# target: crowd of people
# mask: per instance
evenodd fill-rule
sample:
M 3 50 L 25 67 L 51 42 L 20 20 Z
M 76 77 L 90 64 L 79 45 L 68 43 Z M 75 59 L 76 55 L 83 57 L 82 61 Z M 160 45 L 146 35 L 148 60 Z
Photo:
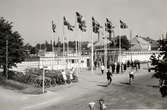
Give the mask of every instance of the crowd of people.
M 77 80 L 78 78 L 77 79 L 78 76 L 75 68 L 73 67 L 69 70 L 65 70 L 63 69 L 61 73 L 63 78 L 64 83 L 67 84 L 67 83 L 70 84 L 73 80 Z
M 108 84 L 106 85 L 110 85 L 112 81 L 112 74 L 115 73 L 117 74 L 126 72 L 127 68 L 130 67 L 129 76 L 129 84 L 131 84 L 131 81 L 134 80 L 134 72 L 138 70 L 139 68 L 140 70 L 140 62 L 138 61 L 128 61 L 125 63 L 121 63 L 117 62 L 109 64 L 107 64 L 107 67 L 105 67 L 103 63 L 102 62 L 101 69 L 102 76 L 104 73 L 106 68 L 106 70 L 107 70 L 106 72 Z
M 136 71 L 139 69 L 140 69 L 140 62 L 138 61 L 128 61 L 125 63 L 120 63 L 118 62 L 107 64 L 107 66 L 104 65 L 104 63 L 101 63 L 101 67 L 100 65 L 102 76 L 105 72 L 106 73 L 108 82 L 108 85 L 110 85 L 112 81 L 112 74 L 115 73 L 115 74 L 124 73 L 127 69 L 129 67 L 133 67 L 133 70 L 135 67 Z M 73 67 L 69 70 L 62 70 L 62 72 L 61 73 L 65 84 L 71 82 L 75 79 L 78 79 L 75 77 L 78 77 L 77 73 L 76 68 Z M 130 78 L 134 79 L 134 76 L 133 75 L 129 75 Z M 96 65 L 95 68 L 97 68 Z M 130 74 L 132 73 L 131 71 Z
M 137 61 L 128 61 L 123 63 L 122 61 L 122 63 L 118 62 L 107 64 L 107 69 L 109 69 L 113 72 L 111 73 L 117 73 L 118 74 L 126 71 L 128 67 L 132 67 L 136 69 L 136 70 L 140 69 L 140 62 L 136 60 Z M 104 64 L 105 63 L 101 63 L 101 67 L 102 75 L 104 72 L 104 67 L 105 69 Z

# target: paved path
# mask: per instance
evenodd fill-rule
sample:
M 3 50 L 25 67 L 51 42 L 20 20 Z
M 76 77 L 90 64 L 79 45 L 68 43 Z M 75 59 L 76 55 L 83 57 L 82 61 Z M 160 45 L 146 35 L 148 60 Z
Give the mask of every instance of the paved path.
M 106 76 L 101 74 L 99 70 L 96 70 L 93 75 L 90 71 L 84 71 L 80 72 L 80 78 L 78 83 L 74 83 L 69 85 L 58 86 L 50 88 L 49 88 L 47 93 L 40 95 L 29 95 L 18 93 L 14 91 L 1 88 L 0 89 L 0 105 L 2 110 L 43 110 L 64 110 L 68 108 L 68 110 L 88 110 L 88 106 L 87 105 L 90 101 L 94 100 L 98 100 L 100 97 L 104 98 L 109 109 L 116 108 L 167 108 L 167 99 L 165 98 L 166 99 L 161 98 L 160 94 L 157 88 L 152 88 L 154 87 L 152 86 L 157 84 L 157 80 L 150 79 L 151 74 L 149 73 L 145 70 L 140 70 L 136 75 L 137 79 L 135 79 L 135 81 L 132 86 L 127 85 L 128 78 L 128 74 L 127 73 L 121 74 L 114 74 L 112 83 L 109 87 L 105 87 L 106 83 Z
M 87 91 L 85 94 L 80 95 L 80 97 L 76 97 L 75 96 L 71 95 L 70 97 L 74 97 L 74 99 L 69 99 L 68 97 L 60 102 L 42 109 L 40 107 L 40 110 L 66 110 L 64 109 L 73 110 L 89 110 L 88 108 L 88 104 L 89 102 L 98 100 L 99 98 L 103 98 L 109 110 L 110 109 L 162 109 L 167 108 L 167 98 L 162 98 L 159 92 L 159 89 L 157 88 L 158 80 L 154 79 L 151 79 L 151 77 L 152 73 L 148 73 L 146 69 L 142 69 L 135 74 L 135 80 L 132 85 L 128 85 L 128 75 L 127 73 L 121 74 L 116 74 L 113 76 L 113 80 L 112 84 L 108 87 L 105 86 L 106 82 L 105 81 L 105 76 L 101 76 L 99 73 L 96 81 L 92 79 L 95 83 L 92 83 L 91 89 L 89 88 L 90 86 L 87 89 L 86 87 Z M 86 85 L 82 84 L 82 87 L 79 87 L 84 89 Z M 98 104 L 96 104 L 96 110 L 98 110 Z M 79 88 L 78 92 L 81 90 Z

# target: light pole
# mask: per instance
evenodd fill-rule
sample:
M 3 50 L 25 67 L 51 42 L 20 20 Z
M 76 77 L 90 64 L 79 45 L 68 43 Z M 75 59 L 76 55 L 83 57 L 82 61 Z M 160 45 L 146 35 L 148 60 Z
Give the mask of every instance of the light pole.
M 43 76 L 42 89 L 42 93 L 46 92 L 45 91 L 45 69 L 48 67 L 44 66 L 43 67 Z

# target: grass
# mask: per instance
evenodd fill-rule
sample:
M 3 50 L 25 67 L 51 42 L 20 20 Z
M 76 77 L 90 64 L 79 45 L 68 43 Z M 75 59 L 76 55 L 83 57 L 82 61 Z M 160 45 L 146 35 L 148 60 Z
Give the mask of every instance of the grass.
M 32 85 L 30 85 L 16 81 L 9 79 L 11 80 L 7 79 L 9 80 L 6 80 L 0 76 L 0 86 L 6 89 L 12 90 L 18 92 L 26 94 L 33 94 L 37 95 L 38 94 L 42 94 L 42 92 L 41 88 L 36 88 Z

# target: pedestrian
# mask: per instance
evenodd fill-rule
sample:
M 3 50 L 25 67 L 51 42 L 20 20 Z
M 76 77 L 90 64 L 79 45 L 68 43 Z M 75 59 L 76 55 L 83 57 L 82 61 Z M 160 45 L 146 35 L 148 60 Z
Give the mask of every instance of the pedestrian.
M 74 68 L 72 67 L 70 71 L 70 76 L 69 74 L 70 78 L 70 82 L 72 82 L 73 78 Z
M 120 66 L 121 66 L 121 71 L 123 74 L 124 69 L 123 71 L 123 61 Z
M 111 66 L 112 68 L 112 73 L 116 72 L 115 71 L 115 64 L 113 62 Z
M 138 61 L 138 69 L 140 69 L 140 61 Z
M 132 60 L 130 65 L 132 66 L 130 67 L 134 67 L 134 62 Z
M 105 68 L 103 64 L 102 63 L 101 68 L 102 76 L 104 74 L 104 70 Z
M 116 69 L 117 75 L 119 73 L 120 69 L 120 65 L 121 64 L 117 63 Z
M 107 74 L 107 78 L 108 82 L 107 86 L 111 84 L 112 80 L 112 72 L 111 74 L 110 69 L 108 69 Z
M 137 62 L 139 61 L 135 60 L 134 63 L 134 67 L 136 68 L 136 72 L 138 69 Z
M 96 70 L 97 65 L 97 61 L 94 61 L 94 66 Z
M 99 100 L 100 110 L 107 110 L 107 106 L 105 104 L 103 99 L 101 97 Z
M 126 63 L 124 63 L 124 71 L 126 71 L 127 67 Z
M 95 110 L 95 104 L 97 103 L 93 102 L 90 102 L 88 105 L 90 110 Z
M 67 78 L 65 70 L 62 70 L 61 74 L 62 74 L 65 85 L 67 82 Z
M 150 69 L 151 65 L 151 61 L 148 61 L 147 64 L 148 72 L 151 72 L 151 67 Z
M 167 80 L 165 80 L 164 85 L 160 87 L 160 92 L 163 98 L 166 96 L 167 96 Z
M 129 84 L 131 84 L 131 81 L 134 80 L 134 67 L 131 67 L 131 71 L 129 73 Z
M 127 63 L 127 67 L 130 67 L 130 61 L 128 59 Z

